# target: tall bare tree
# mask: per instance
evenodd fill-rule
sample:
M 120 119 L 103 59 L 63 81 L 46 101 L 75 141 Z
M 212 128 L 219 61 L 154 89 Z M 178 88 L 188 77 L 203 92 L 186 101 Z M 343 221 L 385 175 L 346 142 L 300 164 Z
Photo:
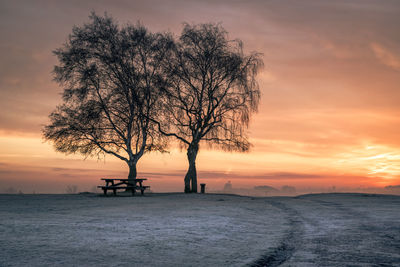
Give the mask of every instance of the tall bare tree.
M 90 17 L 90 22 L 80 27 L 75 26 L 66 43 L 60 48 L 54 51 L 59 63 L 54 69 L 55 80 L 64 87 L 63 101 L 50 116 L 50 124 L 44 127 L 43 134 L 45 139 L 52 142 L 57 150 L 66 153 L 80 153 L 86 156 L 96 156 L 110 154 L 126 162 L 129 167 L 128 179 L 135 179 L 137 174 L 136 166 L 138 161 L 146 152 L 154 150 L 162 151 L 165 147 L 165 137 L 159 134 L 152 120 L 158 116 L 160 111 L 159 90 L 163 85 L 164 73 L 161 67 L 161 63 L 168 56 L 173 40 L 167 35 L 150 33 L 146 28 L 139 24 L 120 27 L 112 18 L 106 15 L 102 17 L 92 13 Z
M 226 31 L 219 25 L 211 24 L 187 25 L 184 28 L 179 40 L 174 48 L 174 54 L 166 62 L 166 67 L 169 78 L 169 85 L 164 91 L 167 99 L 166 114 L 169 125 L 158 124 L 160 132 L 167 136 L 175 137 L 187 151 L 187 156 L 189 164 L 188 170 L 184 180 L 185 184 L 185 192 L 197 192 L 197 184 L 196 159 L 199 149 L 200 142 L 204 142 L 211 146 L 217 146 L 225 150 L 247 151 L 250 146 L 245 130 L 248 126 L 251 113 L 257 110 L 260 97 L 260 92 L 255 77 L 263 63 L 258 53 L 244 54 L 241 40 L 229 40 Z

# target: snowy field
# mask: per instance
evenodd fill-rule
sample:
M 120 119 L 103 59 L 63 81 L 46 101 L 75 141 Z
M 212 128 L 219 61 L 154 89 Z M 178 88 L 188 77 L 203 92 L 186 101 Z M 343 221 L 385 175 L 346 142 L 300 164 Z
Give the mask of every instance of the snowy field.
M 75 195 L 0 195 L 0 266 L 280 266 L 400 266 L 400 196 L 357 194 L 328 194 L 263 198 L 208 194 L 150 194 L 134 197 L 105 197 L 93 194 Z

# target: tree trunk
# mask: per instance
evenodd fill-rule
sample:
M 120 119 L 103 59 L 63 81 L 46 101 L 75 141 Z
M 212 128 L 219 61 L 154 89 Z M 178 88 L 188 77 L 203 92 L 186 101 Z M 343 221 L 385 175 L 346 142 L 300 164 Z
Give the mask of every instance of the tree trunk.
M 187 156 L 189 164 L 189 167 L 184 179 L 185 185 L 185 193 L 197 193 L 197 174 L 196 167 L 195 163 L 198 151 L 198 144 L 190 144 L 187 151 Z
M 137 171 L 136 166 L 137 162 L 135 161 L 129 161 L 128 164 L 129 168 L 128 181 L 129 183 L 133 183 L 134 185 L 134 181 L 132 180 L 135 180 L 137 176 Z

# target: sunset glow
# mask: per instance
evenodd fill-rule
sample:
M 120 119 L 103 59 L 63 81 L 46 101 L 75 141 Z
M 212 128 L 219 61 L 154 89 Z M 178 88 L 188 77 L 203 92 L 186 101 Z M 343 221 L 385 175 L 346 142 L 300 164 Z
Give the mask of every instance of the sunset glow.
M 258 76 L 262 96 L 258 113 L 252 117 L 249 130 L 250 141 L 253 145 L 249 153 L 230 153 L 218 150 L 211 150 L 204 144 L 200 149 L 197 164 L 199 181 L 212 190 L 221 190 L 227 181 L 231 181 L 235 188 L 249 188 L 259 185 L 267 185 L 279 188 L 284 185 L 291 185 L 299 189 L 348 188 L 382 187 L 400 184 L 400 38 L 398 27 L 400 20 L 400 1 L 316 1 L 312 0 L 298 1 L 152 1 L 73 2 L 63 1 L 2 1 L 0 21 L 1 40 L 0 88 L 0 193 L 11 187 L 27 193 L 38 192 L 63 193 L 67 185 L 77 185 L 83 191 L 98 185 L 101 177 L 109 176 L 126 177 L 128 170 L 125 163 L 112 157 L 84 159 L 81 155 L 66 155 L 55 152 L 51 144 L 43 142 L 40 129 L 48 122 L 48 115 L 61 101 L 62 88 L 53 81 L 51 72 L 57 61 L 51 52 L 64 43 L 73 26 L 87 22 L 91 9 L 101 14 L 106 11 L 121 23 L 140 21 L 152 31 L 169 31 L 177 35 L 182 29 L 181 22 L 221 22 L 231 39 L 242 39 L 245 52 L 255 51 L 263 53 L 265 67 Z M 138 176 L 147 178 L 153 191 L 182 191 L 187 162 L 185 152 L 173 144 L 166 154 L 155 153 L 145 155 L 138 163 Z

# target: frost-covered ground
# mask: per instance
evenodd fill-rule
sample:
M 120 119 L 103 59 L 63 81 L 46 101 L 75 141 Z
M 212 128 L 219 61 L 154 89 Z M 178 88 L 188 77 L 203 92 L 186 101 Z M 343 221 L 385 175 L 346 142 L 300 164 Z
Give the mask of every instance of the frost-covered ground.
M 92 194 L 84 195 L 0 195 L 0 266 L 210 266 L 279 266 L 400 266 L 400 196 L 355 194 L 328 194 L 285 197 L 261 198 L 206 194 L 150 194 L 134 197 L 104 197 Z

